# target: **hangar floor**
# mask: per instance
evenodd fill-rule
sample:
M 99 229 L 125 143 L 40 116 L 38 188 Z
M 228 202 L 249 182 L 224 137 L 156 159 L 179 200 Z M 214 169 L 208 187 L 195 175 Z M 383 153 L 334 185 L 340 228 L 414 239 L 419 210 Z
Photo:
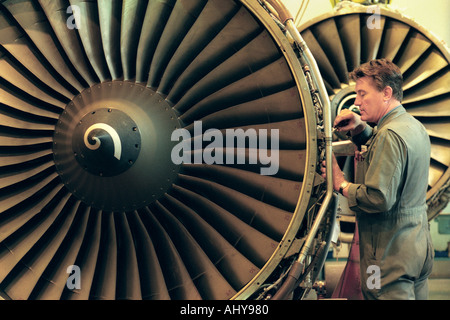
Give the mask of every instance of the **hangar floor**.
M 429 300 L 450 300 L 450 258 L 436 258 L 434 264 L 433 272 L 429 280 Z

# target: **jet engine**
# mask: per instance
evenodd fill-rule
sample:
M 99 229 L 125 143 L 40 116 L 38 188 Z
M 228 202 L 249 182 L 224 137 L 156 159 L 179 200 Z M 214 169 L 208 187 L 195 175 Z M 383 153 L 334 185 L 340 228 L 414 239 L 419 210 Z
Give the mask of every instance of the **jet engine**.
M 331 161 L 332 142 L 331 125 L 334 111 L 351 92 L 345 73 L 360 61 L 376 55 L 394 56 L 408 76 L 405 106 L 423 120 L 434 140 L 429 199 L 441 199 L 448 179 L 448 131 L 444 131 L 448 114 L 444 106 L 448 99 L 448 55 L 425 33 L 388 14 L 382 31 L 368 32 L 364 28 L 365 12 L 327 18 L 335 29 L 313 23 L 300 33 L 293 25 L 292 18 L 279 1 L 223 0 L 5 0 L 0 1 L 0 297 L 7 299 L 267 299 L 301 298 L 310 290 L 322 266 L 335 230 L 337 201 L 329 182 L 322 178 L 317 167 L 322 160 Z M 350 50 L 354 38 L 322 47 L 329 35 L 347 34 L 354 24 L 358 25 L 360 46 Z M 404 41 L 400 43 L 394 38 L 400 25 Z
M 273 297 L 296 260 L 298 278 L 294 283 L 308 279 L 311 284 L 327 251 L 334 218 L 333 199 L 316 166 L 331 151 L 330 120 L 323 83 L 310 54 L 289 36 L 267 8 L 256 1 L 212 0 L 70 0 L 5 0 L 0 6 L 0 295 L 5 299 L 265 299 Z

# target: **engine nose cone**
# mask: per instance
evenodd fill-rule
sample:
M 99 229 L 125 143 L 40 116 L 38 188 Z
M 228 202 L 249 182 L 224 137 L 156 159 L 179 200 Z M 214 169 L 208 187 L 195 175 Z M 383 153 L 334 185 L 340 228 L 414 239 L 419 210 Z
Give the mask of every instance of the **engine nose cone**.
M 139 155 L 141 147 L 141 140 L 140 131 L 134 121 L 126 114 L 120 110 L 109 108 L 102 108 L 87 114 L 79 121 L 74 131 L 72 142 L 73 150 L 75 158 L 82 167 L 89 172 L 95 175 L 102 176 L 115 176 L 127 170 L 134 165 Z
M 82 92 L 69 103 L 62 114 L 55 129 L 53 150 L 55 163 L 58 173 L 66 187 L 78 198 L 90 206 L 106 211 L 133 211 L 148 205 L 159 199 L 170 189 L 177 176 L 180 166 L 171 161 L 171 152 L 176 143 L 171 141 L 171 136 L 174 130 L 181 127 L 176 114 L 163 98 L 153 90 L 144 86 L 117 81 L 96 85 Z

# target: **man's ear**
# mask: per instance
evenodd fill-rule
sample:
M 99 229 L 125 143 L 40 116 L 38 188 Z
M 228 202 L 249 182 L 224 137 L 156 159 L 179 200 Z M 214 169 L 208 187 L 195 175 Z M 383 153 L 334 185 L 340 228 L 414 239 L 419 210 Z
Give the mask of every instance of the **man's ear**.
M 392 87 L 388 86 L 386 86 L 383 90 L 383 92 L 384 100 L 387 101 L 391 99 L 393 95 L 393 91 Z

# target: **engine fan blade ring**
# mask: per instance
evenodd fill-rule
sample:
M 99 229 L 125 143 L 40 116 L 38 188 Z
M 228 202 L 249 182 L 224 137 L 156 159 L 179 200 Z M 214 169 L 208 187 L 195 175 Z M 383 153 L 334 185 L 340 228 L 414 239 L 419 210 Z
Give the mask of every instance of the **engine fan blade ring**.
M 22 56 L 19 62 L 5 65 L 21 65 L 14 76 L 1 81 L 0 88 L 9 94 L 0 98 L 6 109 L 24 109 L 30 115 L 12 111 L 8 113 L 21 128 L 0 127 L 0 171 L 19 179 L 23 174 L 14 172 L 20 167 L 36 169 L 32 162 L 39 155 L 53 156 L 53 165 L 29 179 L 0 190 L 0 230 L 9 230 L 0 234 L 0 294 L 15 299 L 136 299 L 149 297 L 167 299 L 249 299 L 268 281 L 278 276 L 278 267 L 290 250 L 297 250 L 296 240 L 307 233 L 305 218 L 318 184 L 315 180 L 319 154 L 316 114 L 306 79 L 291 43 L 272 18 L 258 2 L 245 0 L 189 0 L 151 1 L 132 29 L 129 16 L 119 19 L 120 5 L 134 5 L 120 0 L 103 8 L 105 1 L 91 2 L 74 1 L 71 13 L 76 14 L 76 5 L 80 5 L 85 19 L 93 19 L 66 29 L 66 0 L 41 0 L 34 6 L 44 13 L 43 29 L 51 30 L 51 36 L 45 38 L 52 41 L 76 79 L 84 88 L 78 93 L 51 96 L 49 78 L 62 79 L 56 68 L 49 70 L 42 80 L 45 96 L 39 96 L 39 89 L 27 94 L 23 89 L 23 78 L 39 87 L 38 75 L 25 69 L 32 68 Z M 279 158 L 272 161 L 281 169 L 272 176 L 259 176 L 262 162 L 250 163 L 251 146 L 242 147 L 245 163 L 201 163 L 197 171 L 191 169 L 198 164 L 175 163 L 170 155 L 178 141 L 172 141 L 171 134 L 179 128 L 190 134 L 190 125 L 195 123 L 195 114 L 200 115 L 204 125 L 200 137 L 210 129 L 226 138 L 226 130 L 245 130 L 268 139 L 256 149 L 269 159 L 271 143 L 280 137 Z M 80 267 L 82 289 L 69 288 L 63 281 L 68 262 Z M 21 41 L 34 62 L 45 59 L 34 42 L 40 35 L 24 36 Z M 147 32 L 133 32 L 126 41 L 118 41 L 112 33 L 121 31 L 116 37 L 125 36 L 126 30 L 137 30 L 151 25 Z M 211 243 L 215 236 L 223 252 L 239 252 L 240 258 L 228 253 L 218 257 Z M 248 268 L 233 267 L 239 274 L 222 270 L 235 261 L 244 261 Z M 0 43 L 10 59 L 16 51 L 11 43 Z M 201 153 L 212 150 L 208 140 L 203 140 L 196 152 Z M 195 32 L 205 24 L 214 29 L 214 34 Z M 173 35 L 187 39 L 183 45 L 173 40 Z M 202 44 L 195 50 L 189 50 L 189 42 Z M 27 20 L 27 12 L 16 12 L 23 21 Z M 218 166 L 211 171 L 200 169 L 204 165 Z M 259 236 L 260 242 L 238 232 Z M 13 16 L 8 16 L 12 25 L 19 25 Z M 155 25 L 159 18 L 172 22 Z M 243 137 L 238 134 L 235 141 L 248 142 Z M 109 11 L 118 21 L 107 20 Z M 142 1 L 130 10 L 145 7 Z M 214 211 L 214 218 L 207 220 L 210 209 Z M 255 43 L 264 43 L 264 50 L 259 50 Z M 54 232 L 62 224 L 65 231 Z M 33 262 L 33 272 L 25 266 Z M 67 86 L 71 81 L 62 81 L 61 86 Z M 207 173 L 215 172 L 214 181 Z M 23 285 L 29 277 L 33 282 Z

